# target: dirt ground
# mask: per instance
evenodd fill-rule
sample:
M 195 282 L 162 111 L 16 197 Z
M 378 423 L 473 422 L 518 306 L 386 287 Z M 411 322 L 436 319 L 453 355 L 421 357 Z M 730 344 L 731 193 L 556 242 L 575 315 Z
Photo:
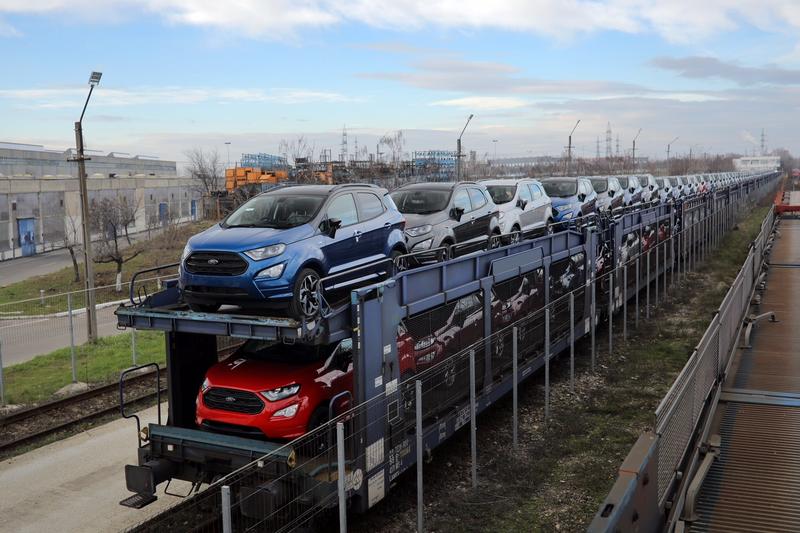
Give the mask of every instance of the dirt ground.
M 478 490 L 471 489 L 469 435 L 466 429 L 433 453 L 432 461 L 425 465 L 425 524 L 427 531 L 585 531 L 616 478 L 618 468 L 640 433 L 653 427 L 655 409 L 689 357 L 746 256 L 749 243 L 757 233 L 767 209 L 757 208 L 723 240 L 719 251 L 670 289 L 668 301 L 652 311 L 650 320 L 640 318 L 638 331 L 633 328 L 633 305 L 628 306 L 628 340 L 622 339 L 622 316 L 614 320 L 613 352 L 608 353 L 607 325 L 601 325 L 597 339 L 598 353 L 596 371 L 591 373 L 588 341 L 576 344 L 576 377 L 574 391 L 570 389 L 568 353 L 551 367 L 552 389 L 550 420 L 544 421 L 544 386 L 541 374 L 520 387 L 520 444 L 518 452 L 513 451 L 511 398 L 503 400 L 477 418 Z M 365 515 L 350 517 L 349 530 L 359 532 L 405 532 L 416 528 L 416 478 L 413 470 L 400 477 L 388 498 Z

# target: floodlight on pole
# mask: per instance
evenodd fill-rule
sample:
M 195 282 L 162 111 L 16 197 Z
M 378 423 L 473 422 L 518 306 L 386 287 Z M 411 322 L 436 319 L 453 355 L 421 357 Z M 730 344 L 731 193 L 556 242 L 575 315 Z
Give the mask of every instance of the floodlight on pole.
M 91 231 L 89 221 L 89 211 L 87 178 L 85 166 L 85 161 L 91 159 L 84 156 L 84 142 L 82 128 L 82 122 L 94 88 L 99 84 L 102 76 L 102 72 L 92 71 L 88 82 L 90 89 L 82 110 L 79 121 L 75 122 L 76 148 L 76 156 L 72 160 L 78 162 L 78 176 L 80 195 L 81 221 L 83 241 L 85 301 L 87 318 L 87 340 L 91 342 L 97 339 L 96 297 L 94 287 L 94 274 L 91 243 Z
M 579 118 L 569 135 L 568 142 L 567 165 L 566 174 L 569 175 L 571 174 L 571 170 L 572 148 L 572 136 L 574 132 L 578 126 L 581 121 Z
M 456 168 L 456 181 L 460 181 L 461 177 L 461 163 L 462 153 L 461 146 L 461 139 L 467 127 L 471 120 L 474 116 L 474 114 L 470 114 L 457 140 Z
M 640 127 L 636 135 L 633 140 L 632 145 L 632 162 L 633 168 L 635 171 L 636 167 L 636 159 L 635 155 L 636 151 L 636 141 L 643 130 Z

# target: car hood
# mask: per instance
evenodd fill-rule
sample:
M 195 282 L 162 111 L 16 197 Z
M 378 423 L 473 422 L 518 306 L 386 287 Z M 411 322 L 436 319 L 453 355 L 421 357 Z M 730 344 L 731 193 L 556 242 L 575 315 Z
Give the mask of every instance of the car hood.
M 427 224 L 435 225 L 446 221 L 449 217 L 446 212 L 438 212 L 430 214 L 403 214 L 406 221 L 406 229 L 408 229 Z
M 243 251 L 279 243 L 288 244 L 313 236 L 315 232 L 309 224 L 304 224 L 290 229 L 260 228 L 224 228 L 218 224 L 190 238 L 188 242 L 193 251 L 203 250 Z
M 212 387 L 220 387 L 233 388 L 259 392 L 273 389 L 296 383 L 302 386 L 314 380 L 318 375 L 317 370 L 323 367 L 324 360 L 306 364 L 290 364 L 247 358 L 237 358 L 235 355 L 213 366 L 207 371 L 206 376 Z
M 570 204 L 578 203 L 577 196 L 572 196 L 568 197 L 551 197 L 551 202 L 553 207 L 559 207 Z

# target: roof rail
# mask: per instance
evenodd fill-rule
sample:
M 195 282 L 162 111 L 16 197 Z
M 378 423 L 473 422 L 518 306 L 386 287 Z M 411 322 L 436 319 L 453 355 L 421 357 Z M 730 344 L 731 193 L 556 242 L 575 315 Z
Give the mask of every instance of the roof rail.
M 352 187 L 366 187 L 379 188 L 378 184 L 366 183 L 344 183 L 340 184 L 335 184 L 332 190 L 337 190 L 341 188 Z

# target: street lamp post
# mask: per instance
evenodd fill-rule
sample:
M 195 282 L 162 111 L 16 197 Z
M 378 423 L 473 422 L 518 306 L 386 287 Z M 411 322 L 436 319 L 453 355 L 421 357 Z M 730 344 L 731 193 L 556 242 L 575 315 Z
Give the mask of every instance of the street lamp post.
M 76 156 L 73 160 L 78 162 L 78 177 L 81 201 L 81 220 L 83 239 L 85 301 L 87 317 L 87 340 L 92 343 L 97 337 L 96 299 L 94 289 L 94 277 L 91 246 L 91 233 L 89 221 L 89 210 L 87 180 L 85 165 L 85 161 L 91 159 L 84 156 L 84 143 L 82 129 L 82 121 L 94 88 L 98 85 L 102 76 L 102 72 L 92 72 L 89 81 L 90 88 L 79 121 L 75 122 L 76 150 Z
M 633 140 L 632 145 L 632 164 L 633 170 L 635 173 L 636 169 L 636 159 L 635 155 L 636 151 L 636 141 L 642 131 L 641 127 L 637 133 Z
M 580 122 L 579 118 L 569 135 L 568 140 L 568 144 L 567 165 L 566 174 L 569 175 L 571 174 L 571 170 L 572 148 L 572 136 Z
M 474 115 L 470 114 L 457 140 L 457 149 L 456 172 L 456 181 L 461 181 L 461 160 L 462 156 L 461 139 L 469 123 Z
M 231 143 L 230 141 L 226 141 L 224 144 L 226 145 L 227 151 L 227 167 L 225 168 L 230 168 L 230 147 Z
M 671 173 L 670 172 L 670 157 L 671 145 L 677 141 L 680 138 L 676 136 L 674 139 L 667 144 L 667 148 L 666 152 L 667 156 L 667 174 Z

